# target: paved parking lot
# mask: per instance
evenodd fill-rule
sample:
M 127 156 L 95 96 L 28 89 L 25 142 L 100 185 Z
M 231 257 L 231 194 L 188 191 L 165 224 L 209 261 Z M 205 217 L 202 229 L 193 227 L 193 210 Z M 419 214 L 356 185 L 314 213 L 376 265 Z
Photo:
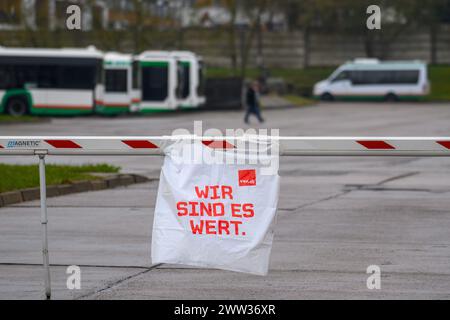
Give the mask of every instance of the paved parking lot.
M 450 158 L 316 157 L 284 157 L 281 162 L 281 187 L 278 218 L 269 275 L 262 277 L 223 271 L 166 265 L 152 266 L 150 259 L 151 229 L 161 158 L 142 157 L 49 157 L 48 162 L 70 163 L 105 162 L 121 165 L 123 172 L 144 174 L 156 180 L 150 182 L 117 189 L 77 194 L 49 199 L 49 241 L 54 298 L 109 299 L 147 298 L 152 299 L 236 299 L 365 298 L 369 299 L 450 298 Z M 450 104 L 432 104 L 332 103 L 302 108 L 265 111 L 266 123 L 255 128 L 279 128 L 282 135 L 325 136 L 450 136 Z M 41 245 L 38 202 L 28 202 L 0 209 L 0 298 L 42 298 Z M 0 126 L 0 135 L 154 135 L 169 134 L 176 128 L 193 129 L 193 120 L 202 120 L 204 128 L 245 128 L 240 111 L 224 112 L 195 112 L 155 115 L 149 117 L 87 118 L 56 118 L 49 123 Z M 79 265 L 82 271 L 82 290 L 66 290 L 66 266 Z M 379 264 L 382 274 L 381 290 L 368 290 L 366 286 L 366 267 Z M 27 163 L 36 159 L 21 157 L 2 157 L 0 162 Z

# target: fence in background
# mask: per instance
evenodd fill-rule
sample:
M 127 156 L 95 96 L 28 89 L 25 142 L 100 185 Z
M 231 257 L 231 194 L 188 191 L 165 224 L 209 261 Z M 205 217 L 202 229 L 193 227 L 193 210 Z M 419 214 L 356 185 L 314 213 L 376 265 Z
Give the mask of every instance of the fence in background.
M 27 30 L 0 30 L 0 41 L 3 46 L 10 47 L 27 47 L 32 43 L 37 47 L 85 47 L 93 44 L 101 49 L 114 48 L 118 51 L 129 52 L 143 51 L 149 48 L 160 49 L 181 49 L 191 50 L 203 56 L 206 62 L 210 66 L 230 67 L 232 54 L 229 32 L 223 29 L 211 28 L 190 28 L 184 30 L 181 38 L 179 30 L 143 30 L 139 43 L 135 41 L 129 31 L 110 30 L 78 32 L 39 32 Z M 311 30 L 308 35 L 300 30 L 290 32 L 284 31 L 264 32 L 262 42 L 262 53 L 265 65 L 271 68 L 277 67 L 284 68 L 301 68 L 307 66 L 324 66 L 339 65 L 354 58 L 366 56 L 365 44 L 366 40 L 362 35 L 332 31 Z M 419 59 L 429 63 L 450 64 L 450 24 L 442 24 L 438 26 L 436 34 L 432 35 L 429 26 L 409 27 L 397 35 L 386 33 L 384 38 L 377 41 L 373 44 L 375 56 L 390 60 L 398 60 Z M 254 67 L 257 65 L 258 42 L 254 40 L 250 50 L 249 64 Z M 241 46 L 240 38 L 236 35 L 235 48 L 236 58 L 239 62 Z

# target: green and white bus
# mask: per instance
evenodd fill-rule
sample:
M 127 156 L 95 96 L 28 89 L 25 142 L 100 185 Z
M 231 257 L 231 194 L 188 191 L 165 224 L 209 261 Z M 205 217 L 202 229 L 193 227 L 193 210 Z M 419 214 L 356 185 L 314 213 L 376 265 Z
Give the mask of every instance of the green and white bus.
M 137 87 L 138 95 L 134 94 L 133 100 L 138 102 L 133 104 L 133 111 L 145 113 L 149 112 L 175 110 L 178 106 L 178 100 L 181 95 L 182 83 L 182 77 L 181 68 L 174 57 L 168 51 L 146 51 L 135 57 L 136 61 L 133 70 L 133 75 L 136 79 L 137 85 L 132 87 Z
M 89 114 L 95 112 L 96 104 L 103 91 L 102 76 L 103 53 L 92 47 L 84 49 L 47 49 L 25 48 L 8 48 L 0 47 L 0 112 L 5 112 L 15 116 L 27 114 L 48 115 L 72 115 Z
M 132 102 L 132 70 L 133 56 L 129 54 L 124 54 L 113 52 L 109 52 L 104 55 L 103 65 L 104 81 L 104 90 L 101 97 L 98 97 L 96 104 L 96 112 L 102 114 L 119 114 L 129 112 Z

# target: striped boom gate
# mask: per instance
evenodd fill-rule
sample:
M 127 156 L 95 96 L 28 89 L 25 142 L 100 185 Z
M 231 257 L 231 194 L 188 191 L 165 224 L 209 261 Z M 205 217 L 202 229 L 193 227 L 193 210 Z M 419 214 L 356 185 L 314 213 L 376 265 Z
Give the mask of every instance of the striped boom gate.
M 280 156 L 450 156 L 450 137 L 300 137 L 258 136 L 224 137 L 174 136 L 104 137 L 31 137 L 10 136 L 10 137 L 0 136 L 0 155 L 36 155 L 40 154 L 53 155 L 163 155 L 163 148 L 171 142 L 182 139 L 199 140 L 208 147 L 219 149 L 236 149 L 240 141 L 253 141 L 270 139 L 279 143 Z
M 51 296 L 51 291 L 47 231 L 46 182 L 45 175 L 45 156 L 50 155 L 111 155 L 124 156 L 129 155 L 160 156 L 164 155 L 163 148 L 173 142 L 185 139 L 190 141 L 197 140 L 209 148 L 227 150 L 227 149 L 236 150 L 241 146 L 240 142 L 272 141 L 279 144 L 279 156 L 420 156 L 439 156 L 450 157 L 450 137 L 292 137 L 270 136 L 241 136 L 237 137 L 215 136 L 164 136 L 112 137 L 70 137 L 56 136 L 48 137 L 0 136 L 0 155 L 21 155 L 38 156 L 39 160 L 41 217 L 43 262 L 45 273 L 45 293 L 48 300 Z

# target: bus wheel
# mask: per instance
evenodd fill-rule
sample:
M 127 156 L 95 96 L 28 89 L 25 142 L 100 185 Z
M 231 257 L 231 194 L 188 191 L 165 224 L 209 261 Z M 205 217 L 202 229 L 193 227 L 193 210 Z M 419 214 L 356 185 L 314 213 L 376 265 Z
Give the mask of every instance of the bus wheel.
M 398 96 L 393 93 L 389 93 L 386 95 L 384 100 L 387 102 L 395 102 L 399 101 Z
M 327 92 L 325 93 L 323 93 L 320 97 L 321 100 L 324 101 L 333 101 L 334 99 L 333 95 Z
M 9 115 L 16 116 L 22 116 L 28 113 L 28 106 L 26 101 L 22 98 L 10 98 L 7 104 L 6 111 Z

